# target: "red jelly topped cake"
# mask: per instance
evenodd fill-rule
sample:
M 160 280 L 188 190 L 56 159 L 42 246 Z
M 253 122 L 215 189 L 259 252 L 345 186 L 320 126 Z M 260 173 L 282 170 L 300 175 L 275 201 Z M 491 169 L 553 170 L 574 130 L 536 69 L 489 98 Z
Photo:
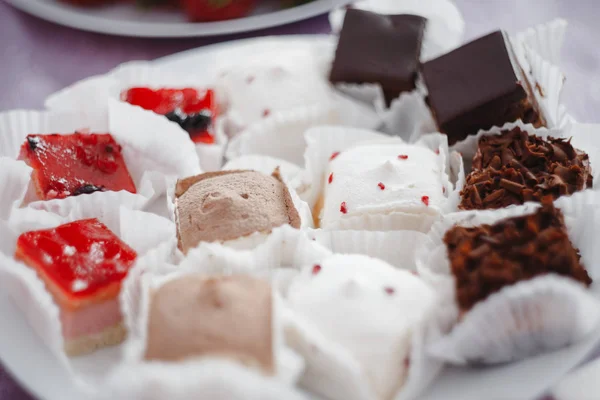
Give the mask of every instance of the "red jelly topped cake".
M 214 143 L 213 122 L 218 114 L 218 108 L 213 90 L 200 91 L 191 88 L 179 89 L 164 88 L 155 90 L 149 88 L 138 87 L 122 92 L 121 100 L 165 116 L 170 120 L 177 123 L 188 132 L 193 142 L 210 144 Z
M 32 181 L 38 199 L 47 200 L 92 193 L 96 191 L 116 191 L 125 190 L 132 193 L 136 193 L 136 188 L 121 153 L 121 148 L 110 134 L 91 134 L 76 133 L 67 135 L 54 134 L 46 135 L 29 135 L 21 148 L 19 159 L 24 161 L 33 168 Z
M 121 240 L 103 224 L 96 219 L 88 219 L 65 224 L 53 229 L 28 232 L 23 234 L 18 239 L 15 257 L 37 271 L 61 311 L 61 321 L 67 354 L 75 355 L 89 352 L 99 347 L 119 343 L 125 336 L 118 299 L 122 281 L 137 258 L 136 252 Z

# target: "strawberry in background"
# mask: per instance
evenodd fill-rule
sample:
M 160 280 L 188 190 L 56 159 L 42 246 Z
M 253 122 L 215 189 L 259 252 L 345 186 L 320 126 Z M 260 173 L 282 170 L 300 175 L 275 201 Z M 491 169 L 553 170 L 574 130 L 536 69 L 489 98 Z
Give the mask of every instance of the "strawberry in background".
M 256 0 L 181 0 L 182 5 L 190 21 L 198 22 L 217 21 L 239 18 L 245 16 L 253 9 L 257 2 Z

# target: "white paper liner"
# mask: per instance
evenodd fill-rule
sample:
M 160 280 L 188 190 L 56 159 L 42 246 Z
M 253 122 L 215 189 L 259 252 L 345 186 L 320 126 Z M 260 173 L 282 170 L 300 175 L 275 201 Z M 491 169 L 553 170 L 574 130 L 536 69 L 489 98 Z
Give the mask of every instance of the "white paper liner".
M 105 198 L 96 197 L 91 201 L 79 201 L 71 210 L 68 216 L 62 217 L 46 211 L 27 208 L 14 210 L 9 222 L 0 224 L 1 235 L 4 240 L 0 255 L 0 272 L 3 288 L 25 315 L 30 325 L 72 377 L 75 383 L 88 390 L 107 372 L 107 368 L 116 363 L 119 357 L 114 347 L 100 350 L 93 355 L 74 358 L 68 358 L 63 350 L 64 343 L 59 315 L 59 308 L 54 302 L 52 295 L 45 289 L 45 285 L 33 269 L 14 259 L 17 238 L 21 233 L 32 230 L 52 228 L 65 223 L 88 218 L 97 218 L 129 245 L 138 252 L 138 261 L 145 257 L 145 252 L 151 249 L 165 261 L 171 258 L 176 245 L 174 233 L 174 226 L 170 221 L 152 214 L 128 209 Z M 139 226 L 144 226 L 146 233 L 139 233 Z
M 558 18 L 536 26 L 516 34 L 514 39 L 516 43 L 526 46 L 541 56 L 542 58 L 555 65 L 561 65 L 560 53 L 564 43 L 567 26 L 567 21 L 561 18 Z
M 578 341 L 596 329 L 600 320 L 600 304 L 597 296 L 576 282 L 560 276 L 546 275 L 506 287 L 479 303 L 460 320 L 449 334 L 431 346 L 430 351 L 435 357 L 454 364 L 479 363 L 490 364 L 517 360 L 545 351 L 555 349 Z M 522 206 L 490 211 L 473 211 L 451 214 L 432 228 L 429 238 L 417 252 L 417 267 L 419 272 L 446 300 L 439 310 L 440 318 L 448 322 L 457 321 L 459 312 L 455 300 L 455 289 L 445 246 L 442 241 L 444 233 L 456 223 L 467 226 L 494 223 L 502 219 L 533 213 L 540 204 L 527 203 Z M 597 228 L 600 217 L 596 211 L 600 199 L 595 191 L 588 190 L 560 198 L 554 204 L 563 212 L 571 241 L 580 250 L 582 262 L 592 279 L 598 278 L 600 270 L 596 241 L 599 233 Z
M 109 99 L 121 101 L 120 96 L 121 92 L 132 87 L 146 87 L 157 89 L 164 87 L 189 87 L 203 90 L 211 87 L 209 82 L 202 81 L 200 77 L 196 75 L 181 74 L 154 66 L 150 62 L 138 61 L 123 64 L 107 74 L 86 79 L 76 83 L 50 96 L 45 103 L 46 107 L 51 110 L 68 111 L 75 110 L 85 112 L 96 107 L 100 104 L 106 104 Z M 198 157 L 200 165 L 204 171 L 213 171 L 221 168 L 224 152 L 227 145 L 227 139 L 216 127 L 219 121 L 215 122 L 215 144 L 194 144 Z M 175 123 L 167 120 L 173 126 L 163 135 L 169 135 L 171 131 L 176 130 L 183 132 L 187 138 L 186 142 L 190 141 L 188 134 Z M 166 142 L 171 138 L 165 136 Z M 179 144 L 179 137 L 175 139 Z
M 0 157 L 0 182 L 2 182 L 2 189 L 0 192 L 0 220 L 7 220 L 14 208 L 18 208 L 21 204 L 28 190 L 32 169 L 22 162 L 6 157 Z
M 600 360 L 596 359 L 576 370 L 568 375 L 559 382 L 555 386 L 552 390 L 552 398 L 559 400 L 577 400 L 592 396 L 599 391 L 600 387 L 597 378 L 600 374 Z
M 294 311 L 291 305 L 283 312 L 286 320 L 286 337 L 290 345 L 305 357 L 307 365 L 306 371 L 299 384 L 319 395 L 334 399 L 354 400 L 378 398 L 375 394 L 360 363 L 345 347 L 334 341 L 327 339 L 313 322 L 306 317 Z M 435 377 L 441 369 L 442 363 L 426 355 L 426 344 L 440 336 L 439 328 L 429 312 L 425 312 L 420 321 L 414 324 L 410 337 L 410 361 L 405 382 L 392 397 L 396 399 L 414 399 Z M 308 263 L 303 274 L 312 269 L 312 265 Z M 369 269 L 367 264 L 364 269 Z
M 106 389 L 95 399 L 100 400 L 122 399 L 135 400 L 185 400 L 194 399 L 245 400 L 307 400 L 311 398 L 292 387 L 275 379 L 260 375 L 236 363 L 223 359 L 207 359 L 182 363 L 176 367 L 172 365 L 163 363 L 146 363 L 138 365 L 123 365 L 116 369 L 110 376 L 106 383 Z
M 423 135 L 415 145 L 425 147 L 440 153 L 440 160 L 446 173 L 441 177 L 443 186 L 446 187 L 447 201 L 440 210 L 429 214 L 411 214 L 400 212 L 394 212 L 383 214 L 359 215 L 340 219 L 336 225 L 328 226 L 327 230 L 363 230 L 378 231 L 413 230 L 427 232 L 440 213 L 446 213 L 456 211 L 459 203 L 459 195 L 454 188 L 462 188 L 464 177 L 464 170 L 462 166 L 462 159 L 457 155 L 449 155 L 446 136 L 439 134 Z M 310 183 L 310 187 L 301 193 L 301 197 L 313 210 L 320 197 L 325 181 L 325 174 L 331 155 L 361 144 L 383 143 L 388 144 L 406 144 L 399 138 L 391 138 L 380 133 L 360 129 L 331 126 L 324 126 L 311 129 L 305 135 L 307 146 L 305 154 L 306 174 L 304 180 Z M 452 175 L 457 175 L 461 180 L 454 185 L 450 181 Z
M 51 133 L 69 134 L 81 129 L 95 133 L 103 133 L 110 132 L 123 149 L 122 153 L 138 193 L 134 194 L 125 191 L 115 192 L 98 192 L 83 196 L 76 196 L 82 198 L 103 197 L 107 196 L 120 203 L 133 208 L 142 208 L 151 201 L 164 194 L 173 177 L 192 175 L 199 172 L 198 160 L 193 148 L 182 131 L 164 119 L 154 114 L 129 105 L 110 100 L 107 107 L 94 110 L 66 112 L 11 111 L 0 113 L 0 156 L 14 158 L 18 157 L 19 150 L 27 135 L 34 133 L 40 134 Z M 33 202 L 31 206 L 37 208 L 51 210 L 65 215 L 76 202 L 75 197 L 69 197 L 65 199 Z M 16 166 L 3 173 L 24 176 L 25 170 Z
M 421 61 L 425 62 L 449 51 L 460 45 L 463 39 L 465 27 L 465 23 L 459 10 L 453 2 L 446 0 L 436 0 L 424 2 L 417 0 L 402 1 L 392 0 L 366 0 L 354 2 L 351 7 L 387 15 L 400 14 L 409 14 L 422 16 L 428 19 L 421 56 Z M 329 14 L 329 19 L 333 32 L 337 34 L 341 31 L 345 15 L 346 8 L 342 7 L 334 10 Z
M 425 233 L 414 231 L 366 231 L 344 230 L 330 230 L 316 229 L 307 231 L 309 238 L 314 238 L 317 243 L 327 248 L 336 254 L 362 254 L 382 260 L 397 268 L 416 272 L 415 252 L 428 237 Z
M 146 257 L 143 263 L 138 263 L 124 284 L 121 300 L 127 326 L 130 333 L 125 349 L 125 367 L 135 374 L 142 383 L 153 385 L 169 394 L 168 398 L 184 393 L 176 390 L 173 386 L 172 375 L 186 375 L 190 369 L 202 371 L 201 365 L 216 365 L 219 369 L 219 362 L 225 365 L 232 364 L 210 358 L 182 363 L 142 362 L 146 344 L 146 333 L 150 288 L 156 288 L 168 281 L 192 274 L 221 275 L 246 274 L 265 279 L 272 280 L 274 291 L 274 334 L 277 374 L 276 380 L 263 377 L 255 372 L 247 372 L 248 378 L 240 378 L 256 381 L 255 385 L 277 387 L 277 380 L 290 384 L 296 381 L 303 368 L 303 361 L 283 343 L 283 329 L 281 313 L 284 308 L 278 293 L 279 283 L 272 275 L 273 271 L 287 269 L 294 272 L 307 262 L 313 262 L 331 253 L 306 237 L 303 232 L 285 226 L 275 230 L 262 245 L 251 251 L 240 251 L 216 243 L 202 243 L 198 248 L 192 249 L 178 266 L 165 265 L 163 259 Z M 193 381 L 181 380 L 182 389 L 187 393 L 188 388 L 198 388 Z M 134 390 L 141 390 L 144 385 L 140 383 Z M 231 371 L 235 376 L 240 375 L 235 371 Z M 225 375 L 230 383 L 231 376 Z M 164 376 L 159 372 L 152 371 L 164 371 Z M 236 369 L 250 370 L 240 367 Z
M 231 140 L 225 156 L 229 160 L 248 154 L 257 154 L 275 157 L 303 166 L 303 156 L 306 145 L 303 134 L 310 128 L 321 125 L 339 125 L 373 129 L 377 128 L 381 123 L 381 118 L 368 106 L 339 94 L 332 92 L 330 100 L 324 99 L 323 103 L 276 113 L 259 122 L 253 124 Z

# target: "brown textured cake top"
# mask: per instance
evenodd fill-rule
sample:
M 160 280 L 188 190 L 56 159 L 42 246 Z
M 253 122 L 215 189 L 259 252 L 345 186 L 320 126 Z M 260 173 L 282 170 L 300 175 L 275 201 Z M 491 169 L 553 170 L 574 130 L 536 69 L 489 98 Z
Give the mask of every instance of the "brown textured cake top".
M 466 177 L 466 184 L 462 192 L 461 209 L 492 209 L 521 204 L 528 201 L 539 201 L 548 194 L 555 199 L 563 195 L 568 195 L 592 186 L 593 180 L 588 155 L 574 148 L 569 140 L 550 138 L 546 140 L 516 128 L 498 135 L 484 136 L 479 141 L 478 150 L 473 160 L 473 171 Z
M 254 171 L 233 170 L 206 173 L 178 181 L 176 188 L 176 201 L 179 247 L 185 253 L 203 241 L 211 242 L 232 240 L 249 235 L 255 232 L 269 232 L 274 228 L 288 223 L 295 228 L 300 228 L 300 218 L 287 187 L 282 181 L 278 169 L 270 176 Z
M 544 274 L 553 273 L 572 278 L 586 285 L 590 285 L 592 281 L 584 268 L 580 263 L 579 251 L 571 244 L 561 211 L 555 208 L 549 198 L 545 198 L 542 205 L 534 214 L 506 219 L 491 225 L 483 225 L 475 227 L 465 227 L 455 226 L 444 235 L 444 242 L 447 247 L 452 272 L 455 278 L 457 300 L 461 310 L 466 311 L 495 292 L 506 286 Z
M 418 71 L 422 40 L 426 24 L 426 19 L 413 15 L 383 15 L 359 9 L 349 9 L 346 14 L 330 76 L 330 80 L 334 83 L 342 82 L 355 83 L 380 83 L 389 101 L 398 96 L 401 92 L 414 90 Z
M 209 277 L 202 275 L 187 275 L 165 283 L 153 293 L 150 304 L 147 341 L 145 359 L 150 360 L 179 361 L 196 357 L 209 356 L 229 357 L 250 366 L 257 366 L 269 374 L 274 370 L 272 312 L 272 291 L 268 282 L 245 276 Z
M 448 135 L 450 146 L 470 135 L 475 134 L 481 129 L 486 129 L 519 119 L 537 126 L 545 124 L 539 111 L 531 87 L 513 53 L 512 47 L 502 31 L 496 31 L 426 63 L 422 67 L 423 77 L 428 90 L 428 102 L 434 115 L 440 130 Z
M 575 149 L 568 140 L 561 138 L 552 138 L 544 139 L 535 135 L 531 135 L 517 127 L 502 132 L 498 135 L 489 135 L 483 136 L 479 139 L 477 152 L 473 160 L 473 169 L 483 169 L 489 167 L 499 169 L 503 166 L 511 166 L 511 162 L 515 159 L 534 174 L 538 172 L 548 172 L 553 168 L 553 164 L 557 163 L 565 167 L 578 166 L 582 169 L 586 178 L 589 173 L 589 164 L 588 155 Z

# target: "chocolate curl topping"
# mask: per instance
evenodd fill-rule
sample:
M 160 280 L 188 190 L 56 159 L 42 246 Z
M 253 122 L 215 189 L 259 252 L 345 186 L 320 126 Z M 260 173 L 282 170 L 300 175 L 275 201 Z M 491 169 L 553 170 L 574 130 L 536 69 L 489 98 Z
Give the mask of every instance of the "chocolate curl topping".
M 588 286 L 593 282 L 580 262 L 579 251 L 570 243 L 562 213 L 553 206 L 552 197 L 547 196 L 541 199 L 543 204 L 534 214 L 502 220 L 492 225 L 483 225 L 469 228 L 456 226 L 450 229 L 444 236 L 453 275 L 455 276 L 457 300 L 461 310 L 468 311 L 476 304 L 504 287 L 548 273 L 553 273 L 574 279 Z

